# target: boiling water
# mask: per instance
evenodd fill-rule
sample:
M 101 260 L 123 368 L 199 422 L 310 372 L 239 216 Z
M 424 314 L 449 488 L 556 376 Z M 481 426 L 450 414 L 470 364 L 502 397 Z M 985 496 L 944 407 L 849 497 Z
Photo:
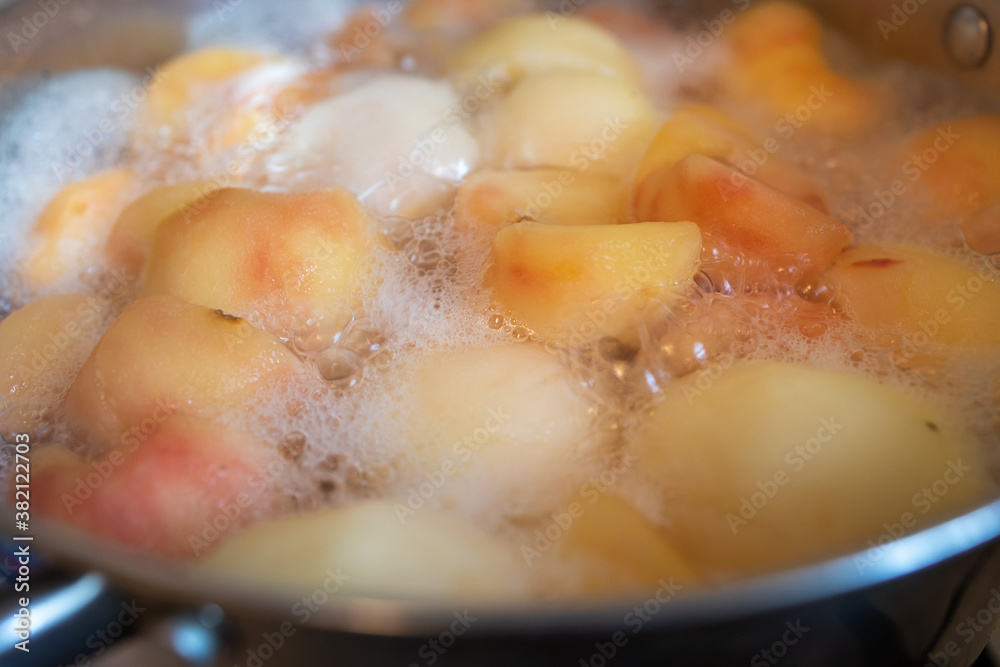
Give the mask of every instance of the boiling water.
M 412 402 L 413 375 L 426 355 L 440 351 L 518 344 L 534 337 L 528 329 L 495 307 L 481 285 L 491 239 L 456 233 L 448 209 L 418 220 L 372 216 L 373 270 L 357 304 L 346 304 L 323 325 L 325 342 L 288 341 L 314 368 L 313 377 L 277 399 L 266 390 L 248 418 L 241 414 L 238 424 L 259 434 L 285 463 L 273 482 L 289 508 L 312 509 L 379 495 L 405 503 L 413 479 L 399 472 L 413 463 L 407 426 L 417 419 Z M 812 331 L 778 329 L 784 306 L 761 307 L 756 297 L 780 290 L 778 285 L 721 291 L 701 278 L 681 305 L 665 312 L 643 331 L 642 349 L 628 349 L 609 340 L 582 348 L 553 350 L 589 403 L 598 446 L 587 448 L 527 504 L 518 495 L 519 475 L 472 479 L 453 491 L 462 502 L 431 500 L 508 536 L 513 551 L 539 526 L 539 518 L 562 510 L 571 491 L 600 474 L 627 447 L 620 433 L 675 376 L 705 367 L 726 352 L 750 359 L 782 359 L 869 375 L 933 399 L 966 418 L 985 442 L 996 437 L 998 355 L 930 370 L 901 372 L 892 362 L 893 342 L 858 345 L 859 335 L 847 322 Z M 130 116 L 115 117 L 112 102 L 138 84 L 135 76 L 112 70 L 57 75 L 42 83 L 0 120 L 0 201 L 6 216 L 0 253 L 2 306 L 7 311 L 38 297 L 19 280 L 17 268 L 27 248 L 28 230 L 47 200 L 64 184 L 112 166 L 131 165 L 141 180 L 130 196 L 172 182 L 213 178 L 232 155 L 206 157 L 201 146 L 165 146 L 154 152 L 134 152 L 125 144 Z M 922 216 L 917 198 L 903 196 L 872 224 L 861 214 L 899 175 L 898 153 L 904 136 L 942 120 L 998 107 L 945 78 L 899 66 L 864 64 L 863 78 L 896 95 L 880 126 L 853 142 L 834 141 L 807 127 L 780 141 L 780 155 L 816 178 L 831 195 L 832 213 L 855 231 L 855 243 L 905 243 L 928 246 L 997 277 L 996 265 L 968 251 L 951 228 L 923 230 L 911 223 Z M 308 69 L 336 58 L 324 36 L 335 21 L 306 1 L 301 14 L 282 6 L 281 17 L 298 17 L 282 33 L 262 7 L 245 2 L 233 11 L 240 19 L 223 27 L 208 13 L 193 23 L 192 44 L 265 44 L 271 50 L 295 47 L 294 67 Z M 664 26 L 624 43 L 631 45 L 654 87 L 650 95 L 665 112 L 681 103 L 711 100 L 710 77 L 729 57 L 719 42 L 683 77 L 663 65 L 686 46 L 686 33 Z M 281 193 L 305 177 L 277 152 L 284 127 L 242 167 L 232 183 Z M 55 364 L 36 393 L 38 415 L 51 415 L 84 357 Z M 104 286 L 108 271 L 96 242 L 89 270 L 43 292 L 97 292 Z M 660 494 L 630 469 L 615 489 L 657 519 Z M 113 128 L 96 138 L 68 174 L 55 174 L 51 163 L 67 159 L 62 147 L 75 146 L 110 113 Z M 416 48 L 406 63 L 413 72 L 435 74 L 435 56 Z M 829 52 L 847 69 L 858 68 L 858 56 L 832 36 Z M 775 135 L 775 125 L 732 108 L 766 138 Z M 258 326 L 293 314 L 243 314 Z M 419 42 L 396 24 L 389 31 L 404 45 Z M 226 109 L 227 99 L 206 99 L 205 109 Z M 88 343 L 92 345 L 122 301 L 103 320 Z M 349 75 L 335 85 L 347 89 L 357 83 Z

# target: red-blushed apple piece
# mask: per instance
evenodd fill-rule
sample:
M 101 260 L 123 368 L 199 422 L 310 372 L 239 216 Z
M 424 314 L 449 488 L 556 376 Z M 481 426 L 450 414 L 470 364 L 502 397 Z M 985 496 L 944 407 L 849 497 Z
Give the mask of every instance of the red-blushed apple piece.
M 828 198 L 822 187 L 798 167 L 776 155 L 782 145 L 772 136 L 762 143 L 751 129 L 713 107 L 702 105 L 693 105 L 677 109 L 661 127 L 642 160 L 635 178 L 636 192 L 632 199 L 645 199 L 653 195 L 659 187 L 659 180 L 654 173 L 670 168 L 689 155 L 699 154 L 714 158 L 738 169 L 745 175 L 750 176 L 796 199 L 804 201 L 823 213 L 829 213 Z
M 843 224 L 807 205 L 703 155 L 695 154 L 685 158 L 672 167 L 651 173 L 647 180 L 654 179 L 658 187 L 645 187 L 636 193 L 634 209 L 639 220 L 692 221 L 697 223 L 705 237 L 704 261 L 718 264 L 717 256 L 724 257 L 735 251 L 743 256 L 745 267 L 732 266 L 731 271 L 746 271 L 746 278 L 752 282 L 766 282 L 785 275 L 799 277 L 808 270 L 819 271 L 829 267 L 842 249 L 850 243 L 852 234 Z
M 148 255 L 153 236 L 160 223 L 186 206 L 193 206 L 197 200 L 218 189 L 213 182 L 191 182 L 157 188 L 151 190 L 125 208 L 114 225 L 105 248 L 105 253 L 112 264 L 137 274 L 140 271 Z
M 245 316 L 259 308 L 265 316 L 281 309 L 294 310 L 301 307 L 313 313 L 322 313 L 331 301 L 346 302 L 356 295 L 367 266 L 367 216 L 353 195 L 339 189 L 293 194 L 264 193 L 243 189 L 222 189 L 180 210 L 157 227 L 140 289 L 141 296 L 169 294 L 231 314 Z
M 243 319 L 170 296 L 141 298 L 123 311 L 107 329 L 70 388 L 61 412 L 77 436 L 110 448 L 125 444 L 130 435 L 161 414 L 174 412 L 199 415 L 234 415 L 248 406 L 259 391 L 277 392 L 304 372 L 302 363 L 279 339 L 253 327 Z
M 55 446 L 37 449 L 32 460 L 32 509 L 38 514 L 145 553 L 192 559 L 208 549 L 201 544 L 206 521 L 220 533 L 249 522 L 257 506 L 264 506 L 271 491 L 264 483 L 268 449 L 250 434 L 206 421 L 175 417 L 158 424 L 156 430 L 133 445 L 106 453 L 94 461 Z

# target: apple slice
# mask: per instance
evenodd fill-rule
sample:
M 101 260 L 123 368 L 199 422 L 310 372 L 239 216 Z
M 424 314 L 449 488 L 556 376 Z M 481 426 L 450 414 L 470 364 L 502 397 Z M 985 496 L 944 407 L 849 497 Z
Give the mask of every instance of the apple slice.
M 305 67 L 294 60 L 271 57 L 244 50 L 225 48 L 207 48 L 184 53 L 167 62 L 155 74 L 147 93 L 146 102 L 136 120 L 131 133 L 133 141 L 138 147 L 159 146 L 168 141 L 198 139 L 201 146 L 211 152 L 231 148 L 241 143 L 258 143 L 259 136 L 274 132 L 278 120 L 293 116 L 295 106 L 313 101 L 321 88 L 306 76 Z
M 568 170 L 505 171 L 484 170 L 470 177 L 458 190 L 454 211 L 456 229 L 494 232 L 502 227 L 525 220 L 553 224 L 586 225 L 595 224 L 613 224 L 620 222 L 622 207 L 622 193 L 619 179 L 609 176 L 579 173 Z
M 212 182 L 192 182 L 156 188 L 148 192 L 125 208 L 115 223 L 105 247 L 105 253 L 111 263 L 132 273 L 139 274 L 148 255 L 154 234 L 160 223 L 200 198 L 204 198 L 219 188 Z
M 118 447 L 140 434 L 161 414 L 174 413 L 232 417 L 250 405 L 256 394 L 276 392 L 304 372 L 301 362 L 278 339 L 249 325 L 245 320 L 171 296 L 141 298 L 122 312 L 105 332 L 69 390 L 61 412 L 79 437 L 107 447 Z
M 583 593 L 593 595 L 621 595 L 628 592 L 649 594 L 664 583 L 674 583 L 679 590 L 697 585 L 700 579 L 691 562 L 681 555 L 667 539 L 664 530 L 654 524 L 625 499 L 610 492 L 599 493 L 596 488 L 588 487 L 586 491 L 575 495 L 562 514 L 562 520 L 569 524 L 564 541 L 559 541 L 559 551 L 569 564 L 582 561 L 583 575 L 580 585 Z
M 849 249 L 839 257 L 826 276 L 826 281 L 834 288 L 838 301 L 848 316 L 869 330 L 902 332 L 906 336 L 903 354 L 915 356 L 915 350 L 930 343 L 971 347 L 1000 346 L 1000 287 L 986 274 L 981 274 L 966 265 L 922 249 L 903 246 L 880 247 L 869 244 Z
M 481 75 L 508 80 L 518 79 L 524 75 L 557 71 L 580 72 L 618 78 L 633 86 L 642 85 L 642 74 L 626 48 L 612 35 L 593 23 L 576 17 L 564 17 L 551 12 L 506 19 L 480 34 L 456 54 L 452 61 L 452 70 L 466 73 L 472 80 Z
M 731 65 L 723 70 L 721 81 L 724 94 L 738 102 L 748 102 L 774 118 L 767 118 L 767 125 L 774 125 L 783 136 L 790 136 L 805 127 L 836 134 L 855 134 L 873 123 L 884 102 L 875 89 L 838 73 L 829 66 L 822 49 L 822 28 L 819 18 L 810 10 L 790 2 L 768 2 L 743 12 L 728 30 L 727 37 L 735 56 Z
M 72 377 L 83 364 L 98 338 L 105 319 L 105 309 L 92 295 L 73 294 L 50 296 L 31 303 L 13 312 L 0 322 L 0 362 L 5 370 L 0 377 L 0 395 L 4 396 L 0 416 L 0 431 L 5 433 L 24 432 L 31 433 L 47 419 L 48 412 L 61 397 L 67 377 Z
M 433 214 L 449 203 L 458 184 L 480 164 L 480 148 L 467 127 L 468 115 L 462 105 L 463 101 L 448 82 L 400 74 L 378 74 L 340 94 L 311 106 L 288 134 L 274 159 L 276 168 L 290 170 L 288 184 L 297 191 L 341 186 L 355 195 L 367 207 L 383 215 L 417 218 Z
M 842 249 L 850 243 L 852 234 L 844 225 L 803 202 L 792 198 L 756 180 L 747 177 L 719 162 L 703 155 L 694 154 L 683 159 L 672 167 L 652 172 L 646 179 L 647 184 L 637 192 L 634 204 L 636 216 L 641 220 L 690 221 L 697 223 L 706 238 L 705 261 L 714 261 L 716 255 L 724 256 L 734 252 L 742 256 L 744 267 L 737 262 L 727 270 L 732 273 L 745 271 L 749 281 L 772 281 L 780 274 L 798 278 L 808 270 L 820 271 L 830 266 Z
M 346 302 L 356 295 L 366 271 L 367 216 L 356 200 L 343 189 L 297 194 L 274 194 L 241 189 L 222 189 L 182 209 L 157 227 L 139 292 L 145 296 L 169 294 L 234 315 L 246 316 L 257 310 L 266 317 L 279 310 L 323 312 L 331 301 Z
M 906 184 L 917 183 L 917 194 L 922 196 L 925 204 L 923 211 L 931 223 L 958 221 L 969 248 L 984 254 L 1000 253 L 1000 135 L 1000 114 L 974 116 L 945 122 L 923 132 L 909 142 L 900 155 Z
M 404 402 L 411 410 L 401 437 L 412 444 L 412 464 L 401 465 L 398 475 L 403 487 L 414 492 L 406 502 L 405 516 L 425 504 L 418 491 L 429 481 L 435 486 L 435 504 L 455 503 L 491 516 L 496 504 L 530 504 L 530 500 L 562 482 L 572 484 L 572 480 L 559 473 L 563 461 L 589 456 L 607 440 L 594 430 L 594 402 L 583 393 L 559 358 L 534 343 L 521 343 L 495 347 L 445 351 L 429 354 L 401 373 L 410 380 Z M 479 498 L 480 507 L 472 508 L 471 497 Z
M 36 286 L 52 285 L 56 280 L 74 271 L 78 272 L 85 269 L 92 249 L 104 242 L 125 202 L 125 198 L 134 181 L 131 171 L 117 169 L 104 172 L 94 177 L 65 186 L 48 204 L 35 224 L 32 231 L 34 246 L 27 257 L 26 276 L 29 282 Z
M 703 571 L 724 578 L 803 564 L 907 535 L 985 499 L 987 472 L 959 423 L 917 399 L 865 377 L 778 362 L 751 362 L 692 375 L 668 388 L 660 402 L 629 436 L 635 445 L 639 469 L 662 484 L 667 539 Z
M 639 224 L 581 226 L 520 223 L 503 228 L 497 235 L 492 248 L 492 264 L 485 280 L 500 305 L 543 339 L 562 339 L 575 346 L 611 335 L 634 343 L 638 324 L 652 309 L 677 302 L 696 271 L 702 242 L 697 226 L 689 222 L 648 222 Z
M 199 420 L 164 416 L 149 433 L 125 448 L 115 449 L 92 461 L 55 446 L 36 449 L 32 461 L 32 509 L 42 515 L 145 553 L 191 559 L 208 548 L 208 540 L 247 522 L 270 502 L 270 491 L 264 483 L 268 450 L 255 438 L 239 430 Z
M 632 173 L 653 136 L 659 121 L 655 109 L 638 87 L 623 80 L 588 72 L 555 71 L 529 74 L 518 81 L 493 107 L 482 114 L 483 136 L 490 138 L 489 147 L 492 166 L 507 169 L 560 168 L 621 178 Z
M 369 501 L 350 506 L 256 524 L 230 539 L 202 561 L 202 567 L 211 572 L 248 578 L 254 585 L 280 589 L 284 591 L 307 592 L 323 586 L 328 593 L 365 596 L 446 600 L 511 600 L 524 595 L 523 577 L 511 555 L 493 538 L 447 513 L 427 508 L 402 524 L 389 501 Z
M 714 108 L 705 106 L 692 106 L 678 109 L 662 127 L 647 151 L 638 169 L 634 199 L 638 201 L 652 199 L 660 186 L 659 177 L 647 178 L 655 172 L 661 174 L 689 155 L 700 154 L 722 161 L 792 197 L 804 201 L 823 213 L 829 212 L 828 199 L 821 186 L 795 166 L 774 154 L 782 148 L 777 139 L 771 138 L 761 144 L 750 129 Z

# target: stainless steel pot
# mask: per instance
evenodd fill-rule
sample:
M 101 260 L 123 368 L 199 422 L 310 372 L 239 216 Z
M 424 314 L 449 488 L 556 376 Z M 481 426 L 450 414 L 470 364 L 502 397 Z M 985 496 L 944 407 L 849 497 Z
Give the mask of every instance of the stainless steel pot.
M 165 647 L 185 636 L 187 648 L 203 646 L 202 658 L 234 664 L 437 665 L 738 665 L 972 665 L 1000 620 L 1000 501 L 877 548 L 818 564 L 676 598 L 623 599 L 599 603 L 460 608 L 405 601 L 324 596 L 320 586 L 308 614 L 282 591 L 248 588 L 245 583 L 207 578 L 178 565 L 118 552 L 58 526 L 39 524 L 31 545 L 37 577 L 41 553 L 67 571 L 90 572 L 39 596 L 37 581 L 32 593 L 35 616 L 31 654 L 12 650 L 10 635 L 2 634 L 2 664 L 42 664 L 70 661 L 97 630 L 111 627 L 131 598 L 153 611 L 135 623 L 150 626 L 155 616 Z M 0 36 L 3 40 L 0 108 L 42 72 L 108 64 L 140 70 L 184 48 L 186 19 L 195 13 L 214 10 L 208 2 L 137 0 L 36 0 L 14 4 L 0 13 Z M 962 6 L 938 0 L 850 2 L 814 1 L 831 20 L 874 51 L 945 69 L 985 87 L 1000 85 L 1000 55 L 994 54 L 992 28 L 1000 27 L 1000 2 Z M 47 25 L 13 54 L 7 34 L 20 31 L 41 11 Z M 664 9 L 689 15 L 713 12 L 709 4 L 664 3 Z M 226 8 L 252 0 L 225 0 Z M 352 3 L 331 2 L 331 12 Z M 45 612 L 43 598 L 53 601 Z

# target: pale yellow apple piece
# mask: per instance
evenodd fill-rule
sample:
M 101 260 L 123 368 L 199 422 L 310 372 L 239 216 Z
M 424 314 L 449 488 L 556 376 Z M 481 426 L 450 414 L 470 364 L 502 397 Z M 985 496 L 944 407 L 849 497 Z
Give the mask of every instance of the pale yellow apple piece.
M 642 592 L 647 594 L 663 584 L 673 584 L 680 590 L 694 587 L 700 579 L 693 565 L 667 539 L 664 530 L 654 524 L 629 502 L 620 496 L 609 492 L 601 493 L 595 488 L 589 488 L 573 498 L 562 515 L 563 521 L 567 515 L 573 521 L 558 546 L 566 558 L 583 560 L 584 566 L 582 586 L 584 592 L 594 594 L 620 595 L 625 592 Z
M 561 71 L 592 73 L 621 79 L 633 86 L 642 86 L 642 74 L 628 50 L 610 33 L 593 23 L 579 18 L 561 16 L 553 13 L 515 17 L 502 21 L 479 35 L 458 52 L 452 60 L 452 70 L 479 75 L 493 75 L 508 79 L 515 79 L 527 74 Z
M 0 322 L 0 365 L 4 370 L 0 375 L 0 431 L 7 433 L 31 432 L 42 424 L 65 388 L 66 384 L 83 363 L 98 338 L 105 316 L 103 308 L 95 297 L 79 294 L 47 296 L 13 312 Z
M 648 222 L 628 225 L 573 226 L 520 223 L 501 229 L 494 242 L 487 285 L 492 287 L 496 301 L 520 322 L 545 339 L 562 338 L 574 345 L 610 336 L 634 341 L 638 324 L 651 308 L 668 306 L 679 300 L 697 269 L 702 241 L 697 225 L 689 222 Z
M 608 438 L 594 430 L 593 402 L 581 391 L 557 356 L 530 342 L 492 347 L 437 352 L 420 359 L 404 377 L 412 378 L 406 402 L 411 408 L 403 437 L 412 444 L 410 455 L 413 465 L 400 474 L 403 485 L 418 492 L 429 481 L 434 487 L 435 504 L 451 500 L 470 508 L 471 498 L 481 498 L 489 515 L 496 503 L 531 504 L 527 499 L 546 493 L 550 487 L 568 480 L 560 473 L 566 460 L 579 460 L 592 454 Z M 420 497 L 407 498 L 410 509 L 424 504 Z
M 134 273 L 139 273 L 146 259 L 153 237 L 159 224 L 176 212 L 180 211 L 200 198 L 204 198 L 219 188 L 212 182 L 191 182 L 157 188 L 148 192 L 125 208 L 115 223 L 107 242 L 105 252 L 112 264 Z
M 609 176 L 575 172 L 567 169 L 559 170 L 536 170 L 514 171 L 483 170 L 470 177 L 458 190 L 454 210 L 456 229 L 494 232 L 507 225 L 523 221 L 576 225 L 613 224 L 620 222 L 623 196 L 619 179 Z
M 659 120 L 649 100 L 635 85 L 623 80 L 586 72 L 544 72 L 525 76 L 504 95 L 496 106 L 483 115 L 484 137 L 488 137 L 492 166 L 500 168 L 566 168 L 582 172 L 610 175 L 621 178 L 630 176 L 656 132 Z
M 784 568 L 858 550 L 913 533 L 985 499 L 987 470 L 975 454 L 961 425 L 925 403 L 866 377 L 779 362 L 751 362 L 692 375 L 672 386 L 630 436 L 636 448 L 637 467 L 662 485 L 666 533 L 670 541 L 707 576 L 722 578 Z
M 975 347 L 1000 345 L 1000 287 L 990 277 L 956 261 L 922 249 L 903 246 L 881 247 L 869 244 L 849 249 L 840 256 L 827 274 L 826 281 L 832 285 L 847 315 L 868 329 L 902 332 L 911 346 L 924 347 L 929 344 L 939 344 Z
M 288 184 L 297 191 L 341 186 L 355 195 L 364 205 L 380 214 L 415 218 L 433 214 L 450 202 L 456 186 L 480 164 L 480 150 L 476 140 L 469 131 L 461 100 L 448 82 L 402 74 L 380 74 L 341 94 L 311 106 L 291 130 L 278 151 L 284 164 L 293 171 Z
M 27 257 L 26 274 L 30 283 L 39 286 L 49 285 L 72 270 L 84 270 L 90 250 L 104 242 L 125 202 L 125 196 L 135 180 L 131 171 L 117 169 L 104 172 L 94 177 L 65 186 L 48 204 L 32 229 L 33 246 Z
M 520 571 L 511 555 L 492 537 L 451 515 L 427 508 L 401 522 L 390 501 L 367 501 L 353 506 L 326 510 L 258 524 L 229 539 L 201 562 L 205 571 L 248 579 L 255 585 L 302 593 L 324 587 L 328 594 L 442 600 L 508 600 L 520 597 L 525 589 Z

